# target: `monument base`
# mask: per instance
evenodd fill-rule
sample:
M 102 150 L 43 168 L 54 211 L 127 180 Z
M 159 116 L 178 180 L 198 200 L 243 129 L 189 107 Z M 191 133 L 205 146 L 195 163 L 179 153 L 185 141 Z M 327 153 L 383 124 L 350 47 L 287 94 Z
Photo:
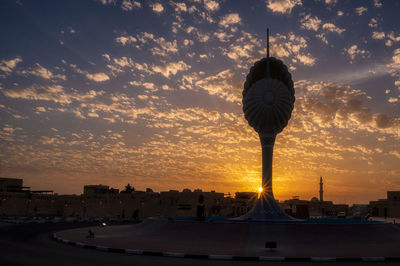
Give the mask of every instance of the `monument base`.
M 276 222 L 301 222 L 302 220 L 294 218 L 286 214 L 279 206 L 275 200 L 273 196 L 266 193 L 262 193 L 258 199 L 255 206 L 247 213 L 239 217 L 228 219 L 234 221 L 255 221 Z

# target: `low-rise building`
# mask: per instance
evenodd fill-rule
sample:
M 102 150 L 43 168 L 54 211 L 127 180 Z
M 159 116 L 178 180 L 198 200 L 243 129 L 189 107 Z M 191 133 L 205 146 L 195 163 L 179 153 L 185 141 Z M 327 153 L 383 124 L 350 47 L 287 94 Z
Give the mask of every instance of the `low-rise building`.
M 13 192 L 21 192 L 23 189 L 23 179 L 15 178 L 10 178 L 0 177 L 0 193 Z
M 192 192 L 188 189 L 185 189 L 181 192 L 176 190 L 164 191 L 160 192 L 160 216 L 197 216 L 198 206 L 204 206 L 204 216 L 219 216 L 228 212 L 228 211 L 224 205 L 224 194 L 213 191 L 209 192 L 204 192 L 198 188 Z
M 84 188 L 84 193 L 82 193 L 86 196 L 91 196 L 105 194 L 118 194 L 119 192 L 119 190 L 118 189 L 110 188 L 106 185 L 98 184 L 100 185 L 85 185 Z
M 400 218 L 400 191 L 388 191 L 387 194 L 387 198 L 385 199 L 380 199 L 376 201 L 370 201 L 369 206 L 369 212 L 371 216 L 378 217 L 383 217 Z
M 23 189 L 23 179 L 0 178 L 0 215 L 25 216 L 71 216 L 85 218 L 109 217 L 122 218 L 136 218 L 141 219 L 152 216 L 224 216 L 231 217 L 243 215 L 253 208 L 257 200 L 258 192 L 236 192 L 234 198 L 214 191 L 207 192 L 200 189 L 191 190 L 185 187 L 181 192 L 177 190 L 163 191 L 158 193 L 149 188 L 144 191 L 138 191 L 128 184 L 121 192 L 106 185 L 85 185 L 81 195 L 60 195 L 54 194 L 50 191 L 34 191 Z M 300 218 L 336 216 L 339 212 L 349 216 L 349 206 L 344 204 L 334 204 L 330 201 L 320 201 L 317 197 L 309 201 L 295 198 L 278 203 L 287 214 Z M 374 211 L 384 217 L 386 207 L 386 212 L 392 215 L 400 215 L 393 206 L 399 206 L 400 200 L 399 192 L 388 192 L 388 200 L 380 201 L 374 205 Z

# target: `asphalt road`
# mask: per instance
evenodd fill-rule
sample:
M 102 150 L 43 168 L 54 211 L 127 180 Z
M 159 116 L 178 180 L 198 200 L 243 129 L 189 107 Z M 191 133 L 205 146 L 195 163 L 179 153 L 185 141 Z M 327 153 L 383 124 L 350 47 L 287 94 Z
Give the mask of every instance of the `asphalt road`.
M 5 226 L 0 226 L 0 265 L 5 266 L 24 265 L 22 266 L 35 265 L 130 265 L 155 265 L 159 266 L 168 265 L 174 266 L 187 265 L 193 266 L 200 265 L 289 265 L 300 265 L 319 264 L 314 262 L 266 262 L 256 261 L 252 262 L 238 261 L 221 261 L 197 259 L 171 258 L 152 256 L 135 255 L 111 253 L 81 248 L 60 243 L 51 239 L 50 235 L 54 232 L 62 230 L 84 226 L 91 226 L 94 224 L 86 223 L 59 223 L 57 224 L 28 224 Z M 323 262 L 322 266 L 335 265 L 400 265 L 400 262 L 351 262 L 347 263 L 341 262 Z

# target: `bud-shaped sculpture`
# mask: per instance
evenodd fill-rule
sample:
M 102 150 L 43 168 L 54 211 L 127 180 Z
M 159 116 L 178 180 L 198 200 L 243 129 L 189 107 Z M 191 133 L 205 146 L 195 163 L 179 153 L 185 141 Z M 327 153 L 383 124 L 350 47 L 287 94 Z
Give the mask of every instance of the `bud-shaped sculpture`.
M 274 198 L 272 190 L 272 166 L 273 148 L 275 140 L 277 134 L 281 132 L 288 123 L 294 106 L 294 100 L 295 102 L 293 83 L 291 76 L 286 66 L 279 60 L 269 56 L 259 61 L 252 67 L 244 85 L 243 98 L 243 109 L 245 117 L 250 125 L 258 132 L 262 147 L 262 186 L 263 190 L 254 208 L 246 214 L 237 219 L 244 220 L 250 219 L 255 220 L 280 220 L 285 221 L 294 219 L 282 211 Z

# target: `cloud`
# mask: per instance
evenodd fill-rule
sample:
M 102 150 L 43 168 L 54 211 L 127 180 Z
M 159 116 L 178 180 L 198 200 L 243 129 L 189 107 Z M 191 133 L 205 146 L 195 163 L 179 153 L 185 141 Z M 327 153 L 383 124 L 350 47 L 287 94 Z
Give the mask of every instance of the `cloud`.
M 292 32 L 291 32 L 286 35 L 278 34 L 271 36 L 270 44 L 271 48 L 271 55 L 279 57 L 287 58 L 294 64 L 298 64 L 298 63 L 309 66 L 314 65 L 316 60 L 311 54 L 304 51 L 308 46 L 306 39 L 304 37 L 296 35 Z M 260 46 L 264 42 L 249 33 L 242 31 L 240 36 L 236 37 L 234 41 L 226 48 L 222 48 L 223 54 L 237 63 L 236 68 L 248 69 L 248 62 L 259 60 L 260 56 L 265 56 L 265 47 Z M 292 65 L 289 65 L 291 69 L 296 68 Z
M 157 3 L 153 4 L 150 5 L 150 6 L 154 12 L 159 13 L 163 12 L 164 8 L 162 5 L 163 4 Z
M 149 98 L 148 95 L 140 95 L 136 96 L 141 100 L 144 101 L 148 99 Z
M 198 7 L 199 6 L 191 5 L 187 10 L 195 23 L 214 23 L 216 22 L 212 15 L 212 13 L 218 10 L 216 4 L 219 8 L 219 3 L 213 1 L 209 1 L 205 0 L 204 3 L 204 10 Z M 183 22 L 183 18 L 179 16 L 176 16 L 177 20 L 173 24 L 173 32 L 176 33 L 178 28 L 182 28 L 182 27 L 181 23 Z M 204 1 L 199 1 L 195 0 L 196 4 L 202 4 L 200 3 Z M 212 9 L 214 8 L 215 10 Z
M 300 22 L 301 22 L 301 27 L 304 29 L 317 31 L 319 28 L 322 21 L 317 17 L 311 17 L 311 15 L 309 14 L 302 18 Z
M 25 88 L 15 89 L 1 90 L 4 95 L 11 98 L 17 99 L 17 98 L 29 100 L 34 100 L 51 101 L 55 103 L 64 104 L 70 104 L 74 101 L 83 102 L 94 99 L 96 97 L 103 95 L 105 91 L 97 91 L 91 90 L 86 93 L 80 93 L 72 89 L 68 93 L 63 86 L 59 85 L 44 86 L 38 85 L 33 85 Z
M 293 8 L 297 5 L 302 5 L 302 1 L 300 0 L 268 0 L 267 3 L 267 8 L 271 10 L 273 12 L 285 14 L 290 14 Z
M 328 44 L 328 41 L 326 37 L 326 32 L 335 32 L 336 33 L 341 34 L 346 30 L 336 26 L 332 23 L 327 23 L 321 24 L 323 23 L 317 16 L 313 17 L 312 18 L 310 14 L 305 16 L 300 20 L 301 26 L 301 28 L 314 31 L 319 32 L 316 36 L 316 37 L 320 39 L 326 44 Z M 319 31 L 321 28 L 324 32 Z
M 145 33 L 146 29 L 133 28 L 117 29 L 111 37 L 114 45 L 103 51 L 101 58 L 86 57 L 87 66 L 75 73 L 64 64 L 67 71 L 41 62 L 41 71 L 33 62 L 29 71 L 39 70 L 27 78 L 13 76 L 1 81 L 3 102 L 2 112 L 10 112 L 8 106 L 18 109 L 18 114 L 27 118 L 23 120 L 9 120 L 7 128 L 16 128 L 10 123 L 27 124 L 30 118 L 54 124 L 55 119 L 70 119 L 72 127 L 66 132 L 61 126 L 58 133 L 45 126 L 34 134 L 27 129 L 21 137 L 15 129 L 12 143 L 4 143 L 0 161 L 8 168 L 45 170 L 57 180 L 62 177 L 49 173 L 56 168 L 67 176 L 79 176 L 82 184 L 94 178 L 100 183 L 102 176 L 114 176 L 118 182 L 126 182 L 126 176 L 136 176 L 135 183 L 168 190 L 171 178 L 178 178 L 181 184 L 205 186 L 212 174 L 214 180 L 210 186 L 225 184 L 211 189 L 237 191 L 245 188 L 240 184 L 258 184 L 261 176 L 260 151 L 257 135 L 247 124 L 240 107 L 244 79 L 253 62 L 265 56 L 265 33 L 252 30 L 248 34 L 240 24 L 217 25 L 224 15 L 237 12 L 243 25 L 249 21 L 238 10 L 230 9 L 226 1 L 190 1 L 175 0 L 171 1 L 140 2 L 149 10 L 137 10 L 129 6 L 124 7 L 135 12 L 153 12 L 147 5 L 158 2 L 165 6 L 162 14 L 171 11 L 171 20 L 167 18 L 166 31 L 153 31 Z M 382 45 L 389 40 L 395 49 L 385 47 L 389 54 L 385 64 L 390 63 L 397 83 L 381 88 L 382 97 L 375 98 L 379 90 L 368 95 L 349 86 L 325 82 L 296 82 L 296 97 L 295 110 L 287 128 L 278 136 L 274 165 L 277 187 L 286 182 L 300 190 L 296 182 L 312 185 L 311 176 L 329 174 L 331 180 L 342 183 L 353 178 L 351 172 L 355 172 L 367 182 L 371 176 L 397 178 L 399 173 L 397 155 L 388 155 L 391 151 L 400 156 L 393 144 L 399 142 L 396 112 L 399 103 L 398 92 L 394 86 L 400 87 L 399 71 L 400 59 L 394 50 L 398 48 L 397 33 L 386 29 Z M 274 31 L 271 37 L 271 55 L 281 58 L 291 69 L 298 67 L 295 76 L 300 77 L 318 63 L 320 54 L 310 48 L 324 44 L 312 37 L 318 35 L 323 40 L 335 35 L 332 27 L 321 27 L 328 22 L 347 29 L 342 35 L 353 32 L 352 25 L 337 24 L 343 19 L 336 16 L 338 6 L 321 0 L 317 3 L 330 18 L 325 22 L 321 14 L 312 12 L 314 7 L 298 7 L 293 13 L 303 10 L 304 14 L 291 18 L 284 16 L 299 27 L 304 34 Z M 337 49 L 347 48 L 343 56 L 355 60 L 368 55 L 361 53 L 374 43 L 359 41 Z M 57 74 L 64 74 L 72 72 L 73 79 L 64 82 L 57 80 L 63 87 L 44 86 L 27 84 L 36 81 L 50 85 L 56 82 L 35 78 L 39 75 L 48 78 Z M 97 84 L 88 80 L 86 75 L 105 74 L 112 81 Z M 112 10 L 130 18 L 137 13 L 123 12 L 122 0 L 118 0 Z M 176 1 L 185 3 L 189 14 L 181 14 L 173 10 Z M 334 69 L 358 77 L 359 66 L 350 72 L 348 66 Z M 102 95 L 86 92 L 93 86 L 111 91 Z M 379 27 L 369 28 L 370 17 L 364 16 L 364 27 L 379 31 Z M 376 70 L 374 65 L 366 64 L 363 76 L 368 75 L 368 70 Z M 24 62 L 11 70 L 18 73 L 27 60 L 24 56 Z M 85 122 L 85 132 L 75 129 L 81 122 Z M 226 179 L 242 182 L 232 187 Z M 172 22 L 176 26 L 177 32 L 170 32 Z M 212 25 L 207 18 L 212 16 L 216 21 Z M 377 100 L 383 105 L 374 111 Z M 380 166 L 368 167 L 367 161 Z M 24 104 L 30 108 L 17 107 L 18 103 Z M 387 165 L 390 160 L 396 162 L 395 166 Z M 35 180 L 29 171 L 25 176 Z M 390 94 L 385 95 L 385 89 L 391 88 Z M 268 9 L 269 15 L 290 13 L 273 13 Z M 71 84 L 80 90 L 70 89 Z M 209 42 L 203 45 L 199 40 Z M 196 101 L 182 101 L 190 98 Z M 0 132 L 12 132 L 8 129 Z
M 108 75 L 102 72 L 96 73 L 92 73 L 94 74 L 87 72 L 89 71 L 79 69 L 76 65 L 72 64 L 70 64 L 70 68 L 71 67 L 78 73 L 85 75 L 87 79 L 97 82 L 102 82 L 106 81 L 110 79 Z
M 218 32 L 214 32 L 214 36 L 218 38 L 217 39 L 221 42 L 227 42 L 232 38 L 235 36 L 232 34 L 228 34 L 228 33 L 224 31 L 220 31 Z
M 374 0 L 374 6 L 377 8 L 383 7 L 381 6 L 383 5 L 380 0 Z
M 46 112 L 46 108 L 41 106 L 39 106 L 35 108 L 39 114 L 41 112 Z
M 0 130 L 0 139 L 4 141 L 13 142 L 17 141 L 16 140 L 16 134 L 18 131 L 22 131 L 22 128 L 15 128 L 14 126 L 7 124 L 5 124 Z
M 75 34 L 76 32 L 76 30 L 71 27 L 67 27 L 67 32 L 71 34 Z M 63 34 L 65 33 L 65 30 L 61 30 L 60 33 Z
M 140 8 L 142 7 L 140 2 L 135 1 L 131 0 L 123 0 L 121 4 L 121 9 L 125 11 L 130 11 L 134 9 L 135 8 Z
M 320 40 L 326 44 L 328 44 L 328 39 L 327 41 L 326 34 L 324 33 L 319 33 L 321 34 L 317 34 L 316 37 L 320 39 L 322 39 Z
M 351 62 L 359 55 L 363 58 L 365 58 L 369 56 L 370 54 L 369 52 L 365 50 L 359 49 L 357 45 L 353 45 L 348 48 L 344 48 L 344 51 L 347 53 L 351 60 Z
M 372 37 L 372 38 L 377 40 L 381 40 L 385 38 L 385 33 L 383 32 L 373 32 Z
M 186 29 L 186 33 L 188 34 L 192 34 L 195 35 L 196 39 L 200 42 L 207 42 L 209 39 L 210 38 L 209 35 L 201 32 L 195 27 L 194 26 L 190 26 Z
M 239 24 L 241 21 L 241 19 L 238 13 L 231 13 L 224 16 L 220 19 L 219 25 L 226 28 L 230 26 L 235 24 Z
M 13 144 L 7 145 L 5 153 L 8 158 L 18 158 L 20 169 L 27 166 L 42 169 L 49 164 L 58 166 L 57 171 L 72 171 L 81 176 L 93 169 L 96 164 L 101 166 L 96 175 L 103 173 L 107 177 L 112 173 L 120 177 L 136 173 L 137 181 L 150 186 L 149 182 L 155 175 L 159 190 L 173 177 L 188 186 L 186 177 L 197 180 L 190 185 L 197 186 L 203 184 L 202 177 L 213 176 L 213 186 L 221 182 L 221 189 L 227 187 L 226 178 L 238 180 L 239 184 L 233 186 L 233 190 L 241 189 L 242 184 L 259 183 L 261 173 L 259 141 L 256 134 L 247 124 L 239 107 L 232 111 L 220 110 L 219 104 L 209 107 L 181 107 L 164 102 L 152 100 L 152 95 L 140 94 L 134 97 L 118 93 L 112 93 L 76 106 L 65 106 L 62 112 L 70 112 L 80 119 L 96 118 L 104 119 L 112 130 L 91 131 L 86 129 L 82 131 L 54 132 L 38 135 L 36 141 L 28 143 L 18 136 L 14 126 L 7 125 L 7 131 L 0 131 L 0 139 L 3 132 L 13 132 Z M 332 179 L 351 174 L 353 170 L 365 177 L 369 168 L 354 166 L 361 161 L 381 158 L 384 162 L 389 151 L 395 159 L 391 145 L 395 139 L 392 134 L 399 129 L 394 118 L 377 113 L 365 107 L 367 94 L 346 85 L 322 82 L 301 81 L 296 83 L 296 102 L 294 112 L 287 128 L 277 139 L 274 169 L 276 176 L 290 180 L 295 180 L 312 175 L 328 172 Z M 230 68 L 211 76 L 196 72 L 187 74 L 187 79 L 192 78 L 193 88 L 208 89 L 208 93 L 219 97 L 231 89 L 227 86 L 236 75 Z M 147 134 L 136 135 L 133 131 L 119 131 L 120 125 L 116 122 L 134 125 L 141 132 L 151 132 Z M 387 141 L 377 144 L 376 136 L 385 136 Z M 125 140 L 133 136 L 137 140 L 133 143 Z M 240 102 L 241 83 L 240 88 L 236 91 Z M 293 177 L 284 175 L 294 171 Z M 395 169 L 388 164 L 384 168 Z M 64 88 L 64 93 L 73 94 Z M 117 164 L 119 172 L 114 172 Z
M 114 57 L 113 62 L 116 64 L 121 67 L 133 66 L 133 62 L 132 59 L 131 59 L 127 57 L 122 57 L 120 58 L 115 58 Z
M 297 59 L 303 64 L 307 66 L 312 66 L 314 65 L 316 60 L 311 55 L 307 55 L 301 54 L 297 56 Z
M 191 40 L 185 39 L 183 42 L 184 46 L 187 46 L 192 45 L 195 43 Z
M 107 67 L 108 68 L 113 72 L 111 74 L 116 77 L 118 73 L 122 73 L 127 71 L 127 70 L 123 68 L 128 68 L 128 71 L 130 71 L 135 74 L 143 75 L 143 73 L 150 74 L 154 74 L 154 72 L 149 69 L 149 65 L 146 63 L 139 63 L 134 61 L 130 58 L 124 56 L 119 58 L 117 57 L 112 58 L 111 56 L 107 55 L 103 55 L 104 59 L 105 57 L 108 62 Z
M 12 73 L 15 68 L 16 68 L 17 64 L 23 61 L 21 57 L 17 56 L 19 57 L 13 58 L 15 59 L 5 60 L 5 59 L 0 62 L 0 70 L 8 74 Z
M 162 66 L 153 66 L 152 69 L 155 73 L 156 72 L 160 73 L 167 78 L 172 74 L 172 75 L 176 75 L 178 71 L 184 71 L 190 69 L 191 67 L 181 60 L 177 62 L 171 62 L 166 64 Z
M 115 39 L 117 43 L 119 43 L 123 45 L 124 46 L 128 44 L 130 44 L 138 41 L 137 40 L 135 37 L 131 36 L 120 36 Z
M 328 5 L 336 5 L 338 1 L 339 0 L 325 0 L 325 3 Z
M 188 10 L 186 4 L 182 2 L 180 3 L 175 2 L 171 1 L 170 3 L 175 7 L 175 11 L 178 12 L 187 12 Z
M 158 91 L 158 90 L 155 85 L 154 83 L 148 82 L 146 82 L 132 81 L 128 83 L 133 86 L 138 86 L 146 88 L 147 90 L 151 92 L 155 92 Z
M 292 63 L 300 63 L 307 66 L 311 66 L 315 64 L 316 59 L 309 53 L 303 52 L 308 46 L 306 39 L 301 36 L 295 35 L 292 31 L 287 35 L 277 34 L 271 38 L 271 52 L 279 57 L 286 57 L 291 59 Z
M 393 50 L 392 62 L 386 65 L 392 75 L 393 76 L 397 79 L 394 83 L 394 85 L 398 87 L 397 88 L 400 92 L 400 48 Z
M 382 114 L 376 114 L 374 117 L 376 125 L 379 128 L 388 128 L 393 126 L 394 124 L 394 120 L 387 116 L 388 115 Z
M 400 121 L 390 117 L 387 114 L 375 113 L 369 108 L 364 106 L 364 102 L 366 102 L 368 98 L 365 92 L 351 88 L 349 85 L 323 82 L 315 83 L 307 81 L 298 81 L 295 85 L 298 95 L 305 95 L 296 97 L 297 115 L 301 115 L 300 119 L 305 121 L 309 115 L 314 116 L 316 121 L 323 127 L 330 127 L 334 126 L 337 130 L 341 128 L 348 130 L 354 133 L 364 131 L 372 133 L 388 133 L 400 139 L 399 127 L 400 129 Z
M 393 62 L 397 65 L 398 64 L 400 64 L 400 47 L 399 49 L 395 49 L 393 52 L 393 56 L 392 58 Z
M 109 80 L 109 76 L 106 74 L 101 72 L 99 73 L 93 73 L 95 74 L 86 73 L 85 75 L 87 78 L 96 82 L 103 82 Z
M 207 10 L 211 12 L 214 12 L 219 10 L 220 6 L 218 2 L 211 0 L 204 0 L 204 5 Z
M 326 23 L 322 25 L 322 27 L 323 29 L 331 32 L 335 32 L 339 34 L 341 34 L 346 30 L 341 28 L 340 28 L 331 23 Z
M 175 40 L 171 42 L 165 41 L 167 40 L 163 37 L 156 38 L 153 34 L 145 32 L 137 36 L 138 40 L 143 44 L 147 44 L 148 42 L 152 42 L 156 44 L 158 46 L 154 46 L 150 48 L 150 52 L 151 51 L 153 55 L 158 55 L 164 57 L 165 57 L 172 53 L 177 53 L 178 51 L 177 41 Z
M 400 41 L 400 36 L 395 37 L 397 36 L 395 36 L 393 31 L 388 34 L 387 33 L 387 37 L 391 40 L 389 41 L 398 42 Z
M 368 27 L 375 28 L 379 25 L 378 24 L 377 19 L 375 18 L 371 18 L 371 19 L 368 25 L 370 26 Z
M 163 37 L 156 38 L 153 33 L 143 32 L 134 37 L 132 36 L 123 36 L 116 38 L 116 41 L 124 46 L 130 44 L 137 43 L 141 43 L 142 45 L 135 44 L 135 47 L 139 49 L 143 49 L 144 45 L 152 46 L 149 48 L 153 55 L 157 55 L 165 57 L 172 53 L 177 53 L 178 51 L 177 41 L 175 40 L 169 42 Z
M 167 85 L 162 85 L 162 90 L 168 91 L 172 91 L 175 90 Z
M 238 82 L 234 72 L 228 69 L 229 70 L 224 70 L 214 75 L 200 75 L 196 73 L 193 73 L 182 76 L 180 81 L 181 89 L 197 91 L 202 90 L 206 91 L 210 95 L 214 95 L 227 101 L 228 102 L 236 103 L 237 104 L 241 102 L 241 90 L 242 86 L 241 82 Z
M 50 80 L 56 78 L 64 80 L 66 80 L 66 76 L 61 74 L 54 74 L 49 70 L 45 68 L 38 63 L 36 63 L 34 68 L 33 68 L 26 70 L 19 71 L 18 73 L 22 75 L 31 75 L 39 77 L 45 79 Z
M 364 15 L 362 14 L 365 13 L 368 9 L 366 7 L 360 6 L 362 7 L 359 7 L 355 9 L 358 16 Z
M 58 103 L 67 104 L 71 103 L 71 98 L 67 96 L 64 92 L 63 87 L 59 85 L 47 86 L 39 86 L 35 85 L 24 89 L 16 90 L 4 90 L 3 93 L 6 96 L 12 98 L 20 98 L 30 100 L 37 100 L 52 101 Z
M 224 52 L 229 58 L 238 62 L 239 62 L 244 59 L 252 57 L 253 52 L 254 54 L 255 45 L 250 43 L 244 44 L 235 44 L 237 43 L 229 45 L 229 50 L 228 50 Z
M 100 0 L 100 2 L 104 5 L 114 4 L 115 6 L 116 0 Z
M 333 72 L 328 72 L 324 74 L 326 75 L 321 76 L 322 79 L 334 81 L 338 83 L 353 84 L 357 83 L 366 82 L 373 76 L 375 78 L 386 76 L 390 73 L 387 66 L 384 64 L 375 63 L 377 64 L 365 64 L 356 68 L 351 71 L 346 70 L 348 69 L 336 70 Z M 365 57 L 369 57 L 368 53 Z

